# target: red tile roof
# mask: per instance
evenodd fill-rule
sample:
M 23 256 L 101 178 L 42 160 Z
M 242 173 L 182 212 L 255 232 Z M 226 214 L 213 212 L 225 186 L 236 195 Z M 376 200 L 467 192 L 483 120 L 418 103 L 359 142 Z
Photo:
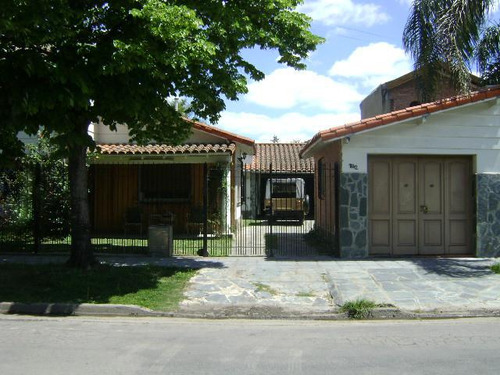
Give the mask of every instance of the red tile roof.
M 314 162 L 313 158 L 303 159 L 299 158 L 299 153 L 305 143 L 258 143 L 255 145 L 256 151 L 252 164 L 247 166 L 247 170 L 263 172 L 268 172 L 271 164 L 272 166 L 273 172 L 287 172 L 310 173 L 314 173 Z
M 131 144 L 101 144 L 97 145 L 98 150 L 103 154 L 112 155 L 136 155 L 134 154 L 142 155 L 179 154 L 191 154 L 214 153 L 227 153 L 232 155 L 236 151 L 236 146 L 233 142 L 229 144 L 186 144 L 174 146 L 163 144 L 150 144 L 142 146 Z
M 219 136 L 227 139 L 232 142 L 236 142 L 246 144 L 250 146 L 254 146 L 255 142 L 254 140 L 249 138 L 232 133 L 210 125 L 205 124 L 201 122 L 188 119 L 185 120 L 192 123 L 193 128 Z
M 365 119 L 360 121 L 335 127 L 318 132 L 305 146 L 300 153 L 301 157 L 308 151 L 318 142 L 329 140 L 338 139 L 356 133 L 373 129 L 385 125 L 387 125 L 401 121 L 419 117 L 424 115 L 433 113 L 492 98 L 500 97 L 500 86 L 496 86 L 484 90 L 473 92 L 469 94 L 457 96 L 415 106 Z

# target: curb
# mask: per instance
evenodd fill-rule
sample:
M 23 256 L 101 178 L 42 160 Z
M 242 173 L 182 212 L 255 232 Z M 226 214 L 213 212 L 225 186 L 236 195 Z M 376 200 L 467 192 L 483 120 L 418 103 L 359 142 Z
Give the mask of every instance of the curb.
M 50 303 L 28 303 L 0 302 L 0 314 L 15 314 L 24 315 L 47 316 L 105 316 L 109 317 L 118 316 L 124 317 L 129 316 L 162 316 L 163 313 L 133 305 L 99 304 L 86 304 Z
M 216 319 L 220 320 L 229 319 L 280 320 L 330 320 L 334 321 L 351 320 L 346 313 L 340 313 L 336 311 L 318 312 L 310 311 L 288 310 L 280 307 L 247 305 L 241 306 L 235 305 L 226 307 L 214 306 L 205 306 L 193 308 L 182 308 L 176 311 L 161 312 L 133 305 L 99 304 L 36 303 L 0 302 L 0 314 L 11 315 L 58 316 L 129 317 L 164 317 L 198 319 Z M 432 319 L 446 319 L 500 317 L 500 310 L 492 309 L 480 309 L 456 311 L 437 310 L 422 312 L 405 311 L 395 308 L 374 308 L 365 320 L 409 320 Z

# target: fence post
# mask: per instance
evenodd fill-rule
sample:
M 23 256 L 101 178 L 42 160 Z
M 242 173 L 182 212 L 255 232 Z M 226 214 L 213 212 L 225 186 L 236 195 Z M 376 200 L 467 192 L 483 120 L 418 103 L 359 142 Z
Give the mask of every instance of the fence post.
M 34 254 L 38 254 L 41 247 L 41 193 L 40 189 L 41 183 L 41 167 L 40 163 L 35 163 L 32 196 L 33 220 Z
M 334 199 L 335 217 L 334 215 L 335 221 L 334 225 L 335 237 L 335 242 L 334 246 L 337 248 L 333 251 L 340 257 L 340 170 L 339 163 L 335 161 L 333 170 L 334 178 L 333 177 L 334 183 Z
M 206 257 L 209 256 L 208 249 L 208 167 L 207 163 L 204 163 L 203 172 L 203 241 L 202 256 Z
M 269 166 L 270 170 L 270 213 L 268 223 L 270 227 L 269 244 L 270 251 L 269 256 L 269 257 L 273 257 L 274 256 L 273 249 L 273 222 L 274 220 L 272 214 L 273 216 L 273 173 L 272 164 L 271 162 Z

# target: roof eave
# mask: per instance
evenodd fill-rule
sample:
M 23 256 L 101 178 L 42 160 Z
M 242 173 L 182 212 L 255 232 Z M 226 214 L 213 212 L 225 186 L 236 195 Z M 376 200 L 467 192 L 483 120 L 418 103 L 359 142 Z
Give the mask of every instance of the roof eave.
M 442 113 L 452 110 L 493 100 L 497 100 L 500 95 L 500 86 L 496 86 L 495 88 L 476 92 L 471 95 L 464 95 L 424 104 L 415 107 L 411 107 L 361 120 L 361 121 L 344 125 L 319 132 L 315 136 L 311 141 L 316 140 L 304 148 L 303 153 L 310 153 L 309 149 L 313 147 L 317 148 L 318 138 L 322 141 L 333 141 L 355 134 L 364 133 L 376 129 L 415 120 L 431 114 Z
M 253 139 L 238 135 L 216 127 L 197 121 L 185 118 L 185 120 L 189 122 L 197 129 L 201 131 L 221 137 L 237 143 L 244 144 L 250 146 L 255 150 L 255 142 Z

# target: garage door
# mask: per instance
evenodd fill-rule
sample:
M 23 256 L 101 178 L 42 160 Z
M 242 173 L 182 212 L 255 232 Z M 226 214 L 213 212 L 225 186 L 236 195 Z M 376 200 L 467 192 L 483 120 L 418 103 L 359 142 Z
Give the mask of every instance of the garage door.
M 408 255 L 455 255 L 472 254 L 472 183 L 471 158 L 467 157 L 371 156 L 369 160 L 369 196 L 370 248 L 371 254 Z

